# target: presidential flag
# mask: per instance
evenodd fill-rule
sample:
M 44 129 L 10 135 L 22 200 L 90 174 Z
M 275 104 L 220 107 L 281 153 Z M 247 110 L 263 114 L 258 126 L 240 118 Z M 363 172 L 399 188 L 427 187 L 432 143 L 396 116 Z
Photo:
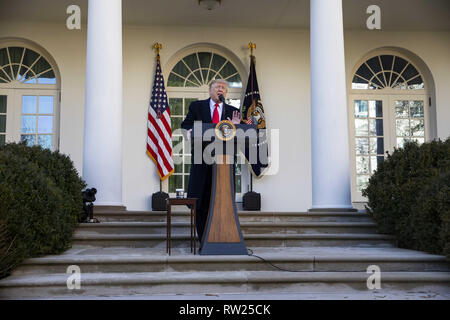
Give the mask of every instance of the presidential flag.
M 242 120 L 248 124 L 253 124 L 257 125 L 258 133 L 257 146 L 257 159 L 256 163 L 251 163 L 251 172 L 257 177 L 262 176 L 263 172 L 268 166 L 268 154 L 266 130 L 266 119 L 262 103 L 257 80 L 255 68 L 255 57 L 251 55 L 250 73 L 249 76 L 246 89 L 243 105 L 241 109 Z M 245 156 L 248 162 L 249 160 L 249 148 L 246 147 L 245 152 Z
M 158 53 L 155 75 L 154 78 L 152 94 L 148 111 L 148 125 L 147 148 L 147 153 L 156 165 L 158 174 L 161 180 L 168 178 L 174 171 L 174 165 L 172 151 L 172 141 L 171 118 L 170 110 L 166 93 L 164 83 L 160 62 L 160 58 Z

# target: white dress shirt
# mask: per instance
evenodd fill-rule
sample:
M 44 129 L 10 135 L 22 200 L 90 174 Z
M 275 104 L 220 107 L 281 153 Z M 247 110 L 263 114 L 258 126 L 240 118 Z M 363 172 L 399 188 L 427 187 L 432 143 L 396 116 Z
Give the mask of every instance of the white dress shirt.
M 211 118 L 212 121 L 213 117 L 214 111 L 216 107 L 215 106 L 216 102 L 214 102 L 211 98 L 210 100 L 210 104 Z M 218 110 L 219 116 L 219 121 L 222 117 L 223 104 L 221 101 L 219 104 Z

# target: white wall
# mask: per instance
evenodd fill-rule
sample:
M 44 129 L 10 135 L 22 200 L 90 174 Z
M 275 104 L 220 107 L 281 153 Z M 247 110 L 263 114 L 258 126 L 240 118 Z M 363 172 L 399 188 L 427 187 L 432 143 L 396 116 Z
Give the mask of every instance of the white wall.
M 205 42 L 218 44 L 229 49 L 238 57 L 248 70 L 249 64 L 247 44 L 251 41 L 257 44 L 256 52 L 257 74 L 264 107 L 266 112 L 268 129 L 280 129 L 280 167 L 277 175 L 264 177 L 254 181 L 254 190 L 262 194 L 262 209 L 266 211 L 306 211 L 311 205 L 310 114 L 309 53 L 309 30 L 277 30 L 182 27 L 137 27 L 125 26 L 123 34 L 123 81 L 124 85 L 123 98 L 123 203 L 130 210 L 150 210 L 150 195 L 159 189 L 159 181 L 154 164 L 145 153 L 148 103 L 153 79 L 155 56 L 152 46 L 155 42 L 161 42 L 164 46 L 161 52 L 162 69 L 166 74 L 165 65 L 174 54 L 188 45 Z M 61 127 L 61 151 L 70 155 L 80 173 L 82 168 L 85 64 L 86 27 L 82 26 L 82 31 L 66 30 L 64 22 L 57 24 L 4 22 L 0 24 L 0 37 L 19 37 L 35 41 L 49 52 L 57 63 L 62 76 Z M 436 87 L 437 131 L 439 137 L 446 138 L 450 133 L 450 61 L 450 32 L 413 32 L 345 31 L 346 67 L 348 75 L 359 60 L 368 52 L 378 47 L 391 46 L 402 47 L 416 54 L 427 64 L 433 75 Z

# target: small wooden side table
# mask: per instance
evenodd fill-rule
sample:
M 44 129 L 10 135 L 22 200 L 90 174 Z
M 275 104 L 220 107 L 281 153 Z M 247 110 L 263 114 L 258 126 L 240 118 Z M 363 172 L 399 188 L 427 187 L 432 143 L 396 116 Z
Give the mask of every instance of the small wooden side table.
M 171 252 L 171 206 L 176 205 L 191 205 L 191 223 L 190 227 L 191 237 L 190 242 L 191 240 L 191 252 L 193 251 L 195 256 L 196 252 L 195 234 L 196 212 L 196 204 L 197 198 L 167 198 L 167 234 L 166 251 L 170 256 Z

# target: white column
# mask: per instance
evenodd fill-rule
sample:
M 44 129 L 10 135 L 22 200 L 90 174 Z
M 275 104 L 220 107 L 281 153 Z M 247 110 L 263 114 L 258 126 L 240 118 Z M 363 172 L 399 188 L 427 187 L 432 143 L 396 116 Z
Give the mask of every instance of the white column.
M 122 0 L 89 0 L 88 11 L 86 88 L 85 107 L 83 169 L 83 176 L 89 187 L 95 187 L 97 192 L 95 204 L 110 205 L 122 205 Z
M 343 209 L 352 207 L 351 201 L 350 180 L 349 138 L 348 134 L 345 66 L 342 9 L 342 0 L 310 0 L 310 6 L 311 10 L 310 19 L 311 91 L 312 169 L 312 209 L 338 208 Z

